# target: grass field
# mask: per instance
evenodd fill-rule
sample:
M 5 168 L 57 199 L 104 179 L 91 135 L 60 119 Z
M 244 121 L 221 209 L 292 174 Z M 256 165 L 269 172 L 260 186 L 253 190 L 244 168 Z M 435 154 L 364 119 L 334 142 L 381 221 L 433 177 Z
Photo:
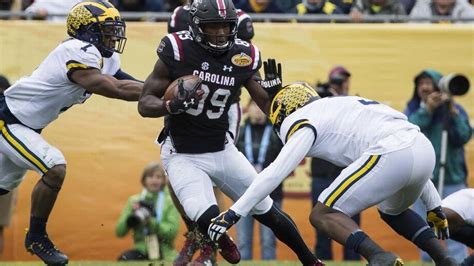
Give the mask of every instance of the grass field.
M 141 266 L 145 265 L 150 266 L 172 265 L 173 264 L 170 262 L 120 262 L 100 261 L 73 261 L 67 265 L 74 266 L 136 266 Z M 294 261 L 249 261 L 237 264 L 243 266 L 298 266 L 302 264 Z M 5 266 L 37 266 L 45 264 L 38 262 L 0 262 L 0 265 Z M 363 266 L 367 265 L 363 263 L 333 262 L 325 262 L 327 266 Z M 432 264 L 423 263 L 417 262 L 408 262 L 404 265 L 411 266 L 427 266 Z M 232 264 L 221 262 L 219 262 L 219 265 L 232 265 Z

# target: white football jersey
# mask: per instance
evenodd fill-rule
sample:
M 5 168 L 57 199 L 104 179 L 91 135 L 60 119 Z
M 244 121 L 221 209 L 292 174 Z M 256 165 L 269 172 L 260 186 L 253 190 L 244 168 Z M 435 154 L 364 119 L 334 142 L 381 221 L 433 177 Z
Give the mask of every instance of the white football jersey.
M 463 218 L 468 225 L 474 226 L 474 188 L 467 188 L 458 191 L 450 195 L 442 200 L 442 206 L 450 209 L 454 211 Z
M 279 135 L 283 143 L 287 142 L 291 135 L 300 128 L 308 126 L 315 130 L 316 139 L 308 153 L 307 157 L 317 157 L 328 161 L 339 166 L 346 166 L 358 159 L 365 153 L 374 154 L 382 154 L 406 148 L 412 143 L 419 130 L 418 126 L 410 123 L 405 115 L 383 104 L 356 96 L 346 96 L 342 97 L 329 97 L 317 100 L 297 110 L 285 119 L 280 129 Z
M 4 92 L 6 102 L 8 107 L 13 114 L 20 122 L 29 127 L 35 129 L 42 129 L 57 118 L 59 114 L 75 104 L 81 104 L 89 98 L 91 94 L 79 85 L 70 80 L 70 76 L 73 71 L 80 69 L 97 68 L 104 74 L 114 75 L 120 67 L 120 63 L 118 55 L 114 54 L 111 58 L 104 60 L 97 48 L 93 45 L 76 39 L 71 38 L 63 42 L 54 49 L 31 75 L 22 78 Z M 106 63 L 106 67 L 102 66 Z

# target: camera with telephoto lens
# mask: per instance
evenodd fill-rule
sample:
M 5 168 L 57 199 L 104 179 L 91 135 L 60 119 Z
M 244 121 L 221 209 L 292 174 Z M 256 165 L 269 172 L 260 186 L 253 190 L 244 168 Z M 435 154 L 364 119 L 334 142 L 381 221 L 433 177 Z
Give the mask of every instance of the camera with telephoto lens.
M 321 98 L 329 97 L 331 96 L 335 96 L 335 95 L 331 89 L 329 82 L 322 83 L 319 81 L 317 81 L 316 86 L 316 91 Z
M 145 224 L 148 219 L 154 215 L 154 210 L 152 205 L 151 204 L 144 201 L 139 201 L 138 203 L 139 207 L 137 209 L 133 210 L 132 214 L 128 217 L 127 222 L 128 227 L 135 227 L 140 224 Z
M 461 74 L 452 73 L 450 74 L 442 77 L 439 82 L 438 85 L 441 91 L 446 92 L 450 94 L 455 96 L 459 96 L 463 95 L 467 93 L 470 87 L 470 85 L 469 81 L 466 76 L 465 76 Z

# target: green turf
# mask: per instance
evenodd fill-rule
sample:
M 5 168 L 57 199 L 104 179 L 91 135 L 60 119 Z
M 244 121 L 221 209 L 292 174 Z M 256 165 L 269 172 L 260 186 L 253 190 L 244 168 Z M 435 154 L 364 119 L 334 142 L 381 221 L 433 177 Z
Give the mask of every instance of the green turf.
M 159 266 L 164 265 L 162 266 L 172 265 L 171 262 L 166 262 L 162 263 L 156 262 L 121 262 L 99 261 L 73 261 L 67 265 L 74 266 Z M 297 266 L 302 265 L 295 261 L 249 261 L 237 264 L 243 266 Z M 44 264 L 37 262 L 0 262 L 0 265 L 5 266 L 39 266 Z M 325 262 L 327 266 L 362 266 L 366 264 L 363 263 L 336 262 Z M 418 262 L 408 262 L 404 264 L 407 266 L 428 266 L 433 264 L 422 263 Z M 219 262 L 219 265 L 226 266 L 232 264 L 221 262 Z

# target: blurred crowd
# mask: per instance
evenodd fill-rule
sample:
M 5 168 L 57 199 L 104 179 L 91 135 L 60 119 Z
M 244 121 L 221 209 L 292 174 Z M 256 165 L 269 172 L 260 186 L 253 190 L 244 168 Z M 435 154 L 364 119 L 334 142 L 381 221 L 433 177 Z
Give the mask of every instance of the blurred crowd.
M 431 21 L 440 22 L 474 20 L 474 0 L 232 0 L 237 8 L 248 13 L 269 13 L 278 14 L 282 13 L 300 15 L 310 14 L 329 15 L 349 15 L 352 22 L 363 22 L 364 18 L 376 15 L 408 15 L 410 19 L 417 21 L 427 18 L 435 18 Z M 64 16 L 55 16 L 55 14 L 66 14 L 79 0 L 0 0 L 0 10 L 24 11 L 30 16 L 38 19 L 59 20 L 64 20 Z M 187 4 L 189 0 L 109 0 L 122 12 L 173 12 L 177 7 Z M 133 20 L 145 20 L 145 18 L 138 17 Z

